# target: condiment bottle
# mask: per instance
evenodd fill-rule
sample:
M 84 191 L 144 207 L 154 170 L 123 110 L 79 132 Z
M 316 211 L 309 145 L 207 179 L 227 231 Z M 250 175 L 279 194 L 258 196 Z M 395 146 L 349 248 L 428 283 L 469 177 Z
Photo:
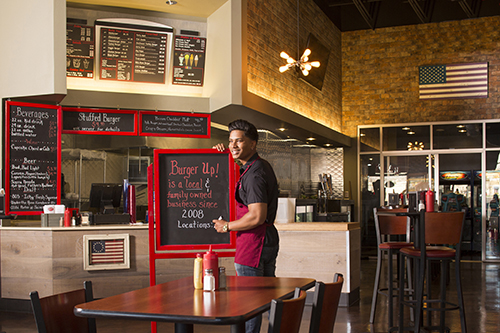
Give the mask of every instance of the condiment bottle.
M 203 268 L 206 273 L 206 269 L 211 269 L 214 277 L 215 279 L 215 287 L 217 288 L 219 280 L 218 277 L 218 254 L 212 251 L 212 246 L 210 246 L 208 251 L 204 254 L 203 259 Z
M 197 289 L 202 289 L 203 287 L 203 263 L 202 254 L 198 252 L 197 256 L 194 261 L 194 271 L 193 278 L 194 288 Z
M 420 200 L 418 207 L 419 212 L 420 211 L 423 210 L 425 210 L 425 205 L 423 201 L 424 200 Z
M 429 189 L 426 193 L 425 200 L 426 212 L 433 212 L 434 210 L 434 192 Z
M 225 289 L 226 287 L 226 278 L 225 267 L 219 267 L 219 280 L 218 289 Z
M 70 227 L 71 225 L 71 210 L 70 212 L 69 208 L 66 208 L 64 215 L 64 227 Z
M 215 290 L 215 286 L 216 284 L 214 275 L 212 269 L 205 269 L 205 275 L 203 281 L 203 290 L 206 291 L 213 291 Z

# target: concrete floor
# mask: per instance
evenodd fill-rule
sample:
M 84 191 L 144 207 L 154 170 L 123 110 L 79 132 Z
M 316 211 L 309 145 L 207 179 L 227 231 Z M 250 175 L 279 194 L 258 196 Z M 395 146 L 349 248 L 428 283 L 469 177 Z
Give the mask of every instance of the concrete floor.
M 476 333 L 483 332 L 500 332 L 500 264 L 489 264 L 478 262 L 463 262 L 462 267 L 462 274 L 467 325 L 468 332 Z M 387 301 L 384 296 L 379 296 L 379 303 L 377 310 L 376 321 L 374 325 L 369 325 L 369 319 L 376 259 L 362 260 L 361 281 L 361 298 L 359 303 L 348 308 L 339 308 L 334 332 L 387 332 Z M 33 333 L 37 332 L 32 314 L 24 313 L 0 312 L 0 331 L 7 333 Z M 144 322 L 116 320 L 107 320 L 97 319 L 98 333 L 118 332 L 123 333 L 132 333 L 150 332 L 150 324 Z M 450 328 L 452 333 L 460 331 L 460 323 L 458 311 L 452 311 L 447 317 L 446 323 Z M 231 332 L 228 326 L 195 326 L 195 332 L 211 333 L 216 332 Z M 308 332 L 310 313 L 310 307 L 306 306 L 303 317 L 301 332 Z M 158 327 L 158 332 L 169 333 L 174 331 L 173 324 L 160 323 Z M 452 301 L 455 289 L 453 279 L 451 279 L 449 296 Z M 267 332 L 267 321 L 265 315 L 261 332 Z

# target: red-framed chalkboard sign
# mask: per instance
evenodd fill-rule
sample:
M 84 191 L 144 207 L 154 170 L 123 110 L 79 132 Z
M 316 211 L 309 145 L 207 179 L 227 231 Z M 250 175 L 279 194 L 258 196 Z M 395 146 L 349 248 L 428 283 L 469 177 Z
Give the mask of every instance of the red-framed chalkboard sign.
M 83 108 L 65 107 L 62 109 L 63 115 L 63 134 L 83 134 L 106 135 L 137 135 L 137 125 L 138 111 L 134 110 L 95 109 L 91 108 Z
M 221 218 L 229 221 L 235 219 L 235 202 L 234 197 L 235 175 L 235 164 L 229 152 L 220 152 L 214 149 L 182 150 L 156 149 L 154 153 L 154 218 L 156 225 L 155 245 L 158 251 L 167 250 L 175 252 L 189 250 L 207 250 L 210 245 L 214 249 L 234 249 L 236 245 L 236 237 L 234 233 L 217 233 L 212 222 L 213 219 Z M 170 253 L 168 257 L 195 257 L 196 252 L 186 253 Z M 227 256 L 231 256 L 235 253 L 228 253 Z
M 5 105 L 5 205 L 7 214 L 28 215 L 40 215 L 43 211 L 43 205 L 60 204 L 61 172 L 61 106 L 8 101 Z
M 144 136 L 184 137 L 195 138 L 210 138 L 210 123 L 211 119 L 209 113 L 168 112 L 162 111 L 139 111 L 139 135 Z

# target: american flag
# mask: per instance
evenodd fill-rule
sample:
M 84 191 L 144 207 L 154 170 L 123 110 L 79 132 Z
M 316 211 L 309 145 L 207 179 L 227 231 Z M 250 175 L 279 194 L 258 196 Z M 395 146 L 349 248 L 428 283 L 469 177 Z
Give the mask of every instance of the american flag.
M 90 240 L 91 253 L 90 254 L 90 264 L 103 264 L 120 263 L 124 263 L 124 239 L 116 239 L 114 240 Z
M 419 66 L 419 99 L 434 99 L 457 98 L 488 98 L 488 62 L 483 63 L 460 64 L 450 65 Z

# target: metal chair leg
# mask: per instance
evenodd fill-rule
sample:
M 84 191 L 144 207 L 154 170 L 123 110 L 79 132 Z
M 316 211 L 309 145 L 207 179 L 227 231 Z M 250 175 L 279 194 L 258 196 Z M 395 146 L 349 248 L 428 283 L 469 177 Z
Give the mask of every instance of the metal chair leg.
M 379 285 L 380 283 L 380 279 L 382 260 L 382 251 L 378 248 L 377 265 L 375 277 L 373 293 L 372 298 L 372 302 L 369 322 L 374 324 L 374 319 L 376 310 L 378 294 Z

